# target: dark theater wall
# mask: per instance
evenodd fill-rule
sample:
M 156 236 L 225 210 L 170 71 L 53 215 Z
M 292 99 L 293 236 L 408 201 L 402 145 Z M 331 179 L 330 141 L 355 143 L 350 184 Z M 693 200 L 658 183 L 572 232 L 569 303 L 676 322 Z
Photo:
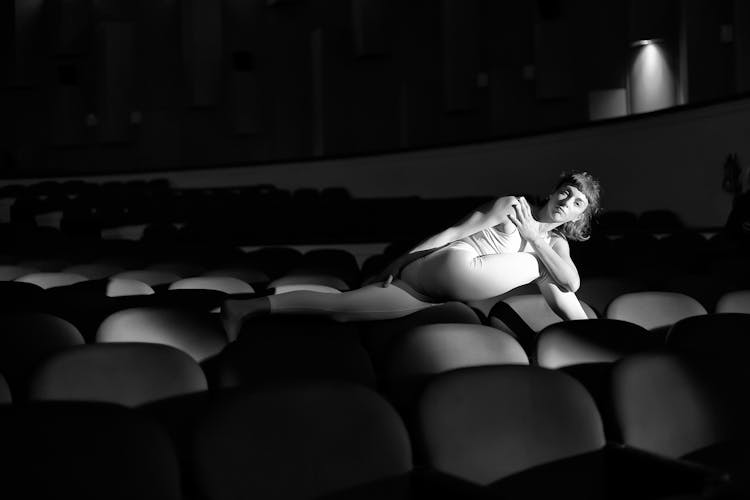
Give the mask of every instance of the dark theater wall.
M 202 0 L 14 0 L 3 3 L 5 48 L 1 55 L 0 177 L 15 177 L 139 172 L 189 168 L 213 168 L 409 150 L 489 140 L 582 125 L 601 113 L 590 104 L 593 93 L 624 97 L 634 38 L 659 37 L 680 77 L 679 104 L 695 104 L 748 91 L 748 9 L 741 0 L 673 0 L 656 3 L 644 0 L 499 2 L 488 0 L 232 0 L 214 1 Z
M 651 113 L 636 119 L 613 120 L 584 128 L 479 144 L 391 154 L 260 165 L 249 168 L 240 167 L 166 171 L 143 174 L 87 176 L 87 180 L 95 182 L 165 179 L 175 188 L 187 188 L 271 185 L 292 191 L 299 189 L 342 187 L 358 198 L 422 197 L 426 199 L 494 196 L 507 193 L 545 193 L 563 169 L 588 169 L 602 180 L 603 196 L 605 210 L 623 210 L 639 213 L 656 208 L 674 211 L 688 227 L 715 228 L 725 224 L 733 197 L 720 188 L 727 154 L 736 153 L 746 170 L 750 172 L 750 142 L 746 139 L 750 125 L 750 98 L 698 108 Z M 0 185 L 39 182 L 34 178 L 0 181 Z

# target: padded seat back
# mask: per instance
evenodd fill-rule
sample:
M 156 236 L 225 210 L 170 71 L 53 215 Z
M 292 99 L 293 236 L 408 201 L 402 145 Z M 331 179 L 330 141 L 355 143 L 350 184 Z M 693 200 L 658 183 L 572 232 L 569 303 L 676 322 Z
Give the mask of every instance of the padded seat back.
M 76 346 L 57 353 L 41 364 L 32 378 L 30 386 L 30 399 L 37 400 L 94 401 L 115 403 L 132 407 L 173 397 L 205 391 L 207 387 L 206 378 L 200 366 L 184 352 L 166 345 L 139 343 L 109 343 Z
M 328 381 L 278 385 L 257 390 L 225 393 L 218 398 L 196 427 L 192 457 L 195 480 L 200 497 L 217 500 L 247 498 L 270 498 L 287 499 L 316 498 L 364 485 L 407 474 L 412 468 L 410 441 L 403 423 L 394 410 L 374 391 L 357 385 Z
M 581 384 L 565 373 L 532 366 L 505 365 L 461 369 L 439 375 L 425 389 L 419 403 L 419 425 L 429 465 L 439 470 L 479 484 L 486 485 L 519 472 L 550 462 L 601 449 L 606 444 L 601 418 L 592 398 Z

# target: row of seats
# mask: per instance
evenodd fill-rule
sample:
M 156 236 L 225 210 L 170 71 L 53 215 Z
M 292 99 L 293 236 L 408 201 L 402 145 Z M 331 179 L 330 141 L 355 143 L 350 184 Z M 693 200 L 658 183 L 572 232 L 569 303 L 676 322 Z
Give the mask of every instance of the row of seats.
M 83 265 L 70 267 L 62 271 L 32 272 L 26 267 L 12 265 L 0 266 L 0 281 L 12 281 L 32 284 L 45 289 L 77 284 L 89 281 L 106 280 L 106 295 L 110 297 L 153 294 L 157 290 L 213 290 L 231 294 L 262 292 L 282 293 L 299 289 L 317 290 L 334 293 L 351 290 L 357 279 L 341 270 L 319 266 L 298 267 L 287 271 L 273 280 L 264 271 L 248 266 L 240 266 L 190 271 L 191 264 L 174 262 L 136 270 L 122 270 L 111 265 Z M 635 279 L 616 276 L 602 276 L 583 278 L 577 295 L 599 316 L 603 316 L 611 301 L 620 295 L 651 290 L 691 296 L 697 303 L 694 308 L 714 312 L 733 312 L 740 306 L 733 298 L 728 302 L 728 296 L 750 286 L 736 282 L 726 282 L 708 275 L 701 279 L 695 276 L 683 276 L 662 288 L 652 288 Z M 494 297 L 483 301 L 478 301 L 476 305 L 486 313 L 487 307 L 497 302 L 498 298 Z M 512 295 L 535 292 L 534 286 L 527 286 L 511 291 Z
M 18 281 L 0 282 L 5 312 L 0 337 L 0 371 L 9 383 L 0 385 L 7 402 L 0 414 L 12 416 L 12 433 L 23 443 L 22 421 L 41 423 L 55 418 L 55 407 L 83 405 L 59 400 L 87 400 L 86 409 L 114 402 L 145 418 L 169 439 L 165 454 L 169 471 L 177 471 L 178 489 L 161 485 L 153 495 L 140 480 L 122 487 L 123 496 L 223 498 L 256 497 L 309 498 L 327 495 L 344 498 L 476 498 L 501 496 L 531 498 L 562 494 L 599 498 L 662 497 L 687 494 L 742 498 L 747 492 L 742 471 L 748 454 L 741 422 L 747 418 L 732 389 L 745 376 L 741 370 L 747 315 L 714 312 L 734 294 L 739 308 L 747 306 L 747 294 L 718 282 L 721 295 L 711 307 L 698 308 L 690 295 L 633 289 L 618 276 L 605 277 L 615 288 L 589 286 L 585 279 L 579 294 L 591 320 L 561 323 L 529 286 L 483 304 L 450 303 L 395 320 L 342 324 L 311 317 L 269 317 L 249 322 L 237 340 L 225 336 L 214 310 L 229 293 L 281 293 L 299 287 L 338 293 L 350 286 L 336 267 L 306 268 L 297 264 L 260 267 L 268 281 L 225 275 L 253 288 L 180 289 L 184 285 L 206 287 L 212 276 L 187 276 L 186 269 L 150 286 L 149 294 L 113 293 L 116 284 L 145 276 L 104 276 L 48 288 Z M 22 479 L 35 451 L 59 458 L 40 464 L 53 469 L 58 462 L 89 463 L 91 447 L 71 456 L 70 446 L 44 434 L 11 470 Z M 390 438 L 372 427 L 381 410 L 406 431 L 396 450 L 410 450 L 409 460 L 392 474 L 371 476 L 371 462 L 390 462 Z M 63 468 L 46 476 L 85 498 L 88 481 L 103 488 L 123 483 L 121 477 L 92 465 L 88 470 L 102 478 L 101 484 Z M 340 407 L 337 400 L 373 400 L 367 410 Z M 626 394 L 643 396 L 641 413 L 621 403 Z M 103 444 L 120 445 L 105 434 L 81 434 Z M 82 426 L 100 417 L 103 426 L 109 417 L 91 413 Z M 648 478 L 657 485 L 645 491 L 636 487 Z M 144 435 L 158 445 L 165 440 L 144 429 Z M 377 447 L 359 446 L 368 432 Z M 647 377 L 628 376 L 630 363 Z M 706 369 L 700 358 L 722 359 Z M 351 423 L 364 415 L 369 423 L 363 428 Z M 574 406 L 575 413 L 554 413 L 554 409 Z M 663 380 L 666 387 L 653 386 L 649 378 Z M 159 478 L 139 472 L 146 483 Z M 328 416 L 328 411 L 341 411 L 341 418 Z M 658 391 L 675 391 L 670 400 Z M 53 454 L 45 445 L 60 446 Z
M 121 278 L 141 281 L 150 286 L 168 285 L 180 279 L 210 276 L 223 276 L 237 278 L 256 288 L 278 287 L 293 284 L 316 284 L 343 291 L 356 287 L 388 263 L 399 252 L 391 248 L 365 259 L 360 267 L 358 259 L 349 251 L 339 248 L 320 248 L 303 252 L 289 247 L 265 247 L 245 253 L 238 249 L 232 255 L 228 253 L 209 262 L 202 262 L 194 258 L 166 257 L 150 263 L 133 248 L 133 253 L 126 253 L 127 246 L 120 249 L 123 253 L 110 254 L 93 260 L 72 264 L 66 259 L 19 258 L 8 255 L 0 256 L 0 280 L 19 280 L 35 283 L 45 288 L 74 283 L 88 279 Z M 722 255 L 705 262 L 711 266 L 707 269 L 672 274 L 666 276 L 656 272 L 647 280 L 642 273 L 623 274 L 615 265 L 610 265 L 608 271 L 591 275 L 584 273 L 585 265 L 579 265 L 582 273 L 582 292 L 601 315 L 606 302 L 598 298 L 611 299 L 615 294 L 633 291 L 654 290 L 675 291 L 695 296 L 710 311 L 714 306 L 719 294 L 733 289 L 750 288 L 750 269 L 746 257 L 733 258 L 729 255 Z M 228 291 L 235 290 L 227 284 Z
M 132 352 L 123 346 L 144 344 L 175 349 L 197 366 L 210 387 L 221 388 L 252 385 L 289 377 L 331 377 L 387 390 L 392 401 L 412 401 L 424 379 L 438 372 L 470 365 L 501 363 L 533 364 L 554 369 L 583 364 L 614 362 L 623 356 L 656 349 L 686 354 L 721 355 L 731 360 L 742 357 L 750 344 L 743 333 L 750 328 L 750 314 L 736 313 L 708 314 L 684 318 L 669 327 L 665 336 L 656 335 L 642 326 L 626 321 L 606 318 L 551 323 L 530 339 L 522 337 L 518 331 L 508 331 L 482 324 L 475 312 L 461 303 L 450 303 L 387 322 L 337 323 L 321 317 L 273 316 L 249 322 L 237 340 L 228 341 L 218 321 L 211 314 L 167 308 L 129 308 L 112 314 L 101 323 L 93 343 L 88 343 L 72 323 L 48 313 L 3 313 L 0 340 L 0 370 L 10 385 L 14 399 L 23 400 L 34 397 L 35 381 L 48 371 L 50 382 L 68 384 L 55 370 L 69 371 L 81 368 L 80 378 L 85 381 L 100 365 L 133 367 L 142 346 Z
M 608 440 L 597 402 L 581 383 L 564 371 L 510 364 L 476 366 L 442 372 L 429 381 L 418 398 L 412 418 L 408 422 L 380 394 L 360 385 L 328 380 L 287 381 L 246 390 L 221 391 L 210 396 L 174 398 L 160 404 L 113 406 L 79 394 L 47 393 L 44 402 L 0 406 L 3 486 L 18 485 L 33 499 L 74 495 L 78 498 L 282 498 L 479 498 L 539 498 L 553 496 L 589 498 L 664 498 L 685 495 L 690 498 L 738 498 L 747 493 L 748 430 L 740 377 L 716 365 L 668 354 L 648 353 L 626 357 L 614 365 L 611 390 L 615 419 L 624 436 L 619 444 Z M 164 354 L 149 363 L 155 367 L 180 351 L 141 344 L 143 349 Z M 181 382 L 190 379 L 171 362 L 162 370 Z
M 44 290 L 32 284 L 19 282 L 0 282 L 3 310 L 11 312 L 46 312 L 69 322 L 83 343 L 114 341 L 149 341 L 165 343 L 182 349 L 201 363 L 215 356 L 234 340 L 224 332 L 216 314 L 222 301 L 231 294 L 237 296 L 231 289 L 180 289 L 187 281 L 196 286 L 207 286 L 205 281 L 238 282 L 248 287 L 236 289 L 241 293 L 251 289 L 246 283 L 231 277 L 206 277 L 180 280 L 170 285 L 170 289 L 144 295 L 108 296 L 118 280 L 93 280 L 67 286 L 55 287 Z M 513 335 L 531 357 L 539 332 L 544 328 L 560 320 L 539 294 L 521 293 L 533 287 L 522 287 L 488 304 L 470 304 L 473 308 L 457 303 L 447 305 L 448 314 L 440 318 L 440 308 L 419 313 L 415 317 L 438 318 L 443 322 L 463 322 L 482 323 Z M 650 332 L 655 342 L 664 342 L 670 326 L 685 318 L 707 315 L 708 311 L 696 300 L 684 294 L 648 291 L 622 293 L 609 300 L 603 314 L 587 304 L 585 283 L 579 294 L 590 318 L 606 318 L 624 321 L 637 325 Z M 718 302 L 717 313 L 750 313 L 750 290 L 739 290 L 725 293 Z M 389 339 L 398 331 L 393 322 L 377 322 L 380 340 L 367 343 L 370 356 L 380 358 Z M 287 288 L 321 290 L 322 285 L 302 282 Z M 277 289 L 265 289 L 261 293 L 284 293 L 282 286 Z M 32 319 L 17 319 L 8 324 L 20 325 Z M 328 293 L 341 293 L 338 289 L 330 288 Z M 66 334 L 66 343 L 71 338 Z
M 138 247 L 126 244 L 112 249 L 96 258 L 72 263 L 70 258 L 59 257 L 51 258 L 20 257 L 13 255 L 0 255 L 0 280 L 12 280 L 28 274 L 49 273 L 64 273 L 71 276 L 65 279 L 71 282 L 82 279 L 99 279 L 115 277 L 140 279 L 151 285 L 158 285 L 189 277 L 225 275 L 234 276 L 252 283 L 266 284 L 287 274 L 322 273 L 334 275 L 348 287 L 358 286 L 361 279 L 361 271 L 357 258 L 350 252 L 342 249 L 328 248 L 313 249 L 303 252 L 290 247 L 263 247 L 246 253 L 237 248 L 206 259 L 199 259 L 194 256 L 150 258 L 138 251 Z M 55 284 L 47 285 L 42 282 L 44 288 Z
M 188 221 L 205 221 L 208 215 L 221 220 L 231 213 L 243 213 L 252 218 L 255 211 L 270 207 L 280 218 L 288 212 L 306 216 L 303 210 L 334 216 L 341 226 L 347 226 L 352 212 L 367 213 L 362 208 L 376 208 L 370 213 L 395 214 L 405 214 L 402 208 L 421 210 L 424 205 L 430 204 L 430 210 L 456 219 L 480 205 L 489 198 L 482 197 L 448 200 L 426 200 L 415 197 L 375 200 L 354 198 L 345 188 L 337 187 L 323 189 L 303 188 L 292 191 L 270 185 L 238 186 L 219 188 L 178 189 L 170 186 L 165 178 L 150 181 L 110 182 L 101 184 L 79 181 L 59 182 L 47 181 L 29 185 L 7 185 L 0 188 L 0 200 L 10 207 L 7 219 L 17 223 L 33 221 L 48 214 L 59 212 L 64 221 L 62 225 L 66 230 L 75 230 L 86 224 L 94 228 L 111 227 L 118 224 L 144 224 L 167 221 L 184 223 Z M 672 233 L 684 230 L 685 226 L 676 213 L 666 210 L 649 210 L 639 214 L 621 210 L 612 210 L 601 213 L 596 222 L 596 230 L 602 234 L 619 235 L 642 231 L 653 233 Z

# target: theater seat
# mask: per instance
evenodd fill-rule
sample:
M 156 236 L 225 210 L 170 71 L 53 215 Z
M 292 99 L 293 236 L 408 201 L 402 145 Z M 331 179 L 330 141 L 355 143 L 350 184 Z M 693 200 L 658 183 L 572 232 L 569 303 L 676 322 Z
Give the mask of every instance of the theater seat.
M 79 274 L 63 272 L 38 272 L 21 276 L 15 279 L 14 281 L 34 284 L 44 289 L 71 285 L 89 280 L 87 277 Z
M 26 400 L 29 380 L 36 368 L 49 356 L 73 346 L 84 344 L 84 339 L 78 329 L 71 323 L 61 318 L 47 313 L 25 312 L 20 312 L 0 315 L 0 371 L 5 377 L 11 389 L 16 400 Z
M 152 287 L 141 281 L 123 278 L 110 278 L 107 283 L 105 293 L 106 297 L 119 297 L 139 295 L 151 295 L 155 293 Z
M 201 276 L 225 276 L 239 279 L 251 285 L 264 284 L 270 282 L 270 279 L 266 273 L 258 269 L 250 267 L 221 267 L 208 270 Z
M 385 320 L 358 322 L 362 332 L 363 344 L 372 358 L 377 371 L 382 364 L 386 353 L 394 339 L 403 332 L 421 325 L 440 323 L 456 323 L 481 324 L 480 318 L 471 307 L 461 302 L 449 302 L 421 310 L 400 318 Z
M 302 271 L 298 272 L 291 272 L 271 281 L 267 287 L 276 289 L 276 293 L 285 293 L 289 291 L 298 290 L 329 291 L 335 293 L 349 290 L 349 286 L 340 278 L 331 274 L 318 273 L 307 271 Z
M 196 490 L 200 498 L 216 500 L 248 498 L 272 498 L 281 499 L 326 498 L 352 490 L 363 489 L 362 493 L 342 498 L 404 498 L 402 478 L 413 469 L 410 440 L 403 423 L 394 410 L 375 392 L 362 386 L 341 382 L 317 381 L 268 386 L 252 391 L 240 391 L 220 394 L 196 427 L 193 440 L 192 467 Z M 369 485 L 377 486 L 389 481 L 396 483 L 395 489 L 382 496 L 367 496 Z
M 102 321 L 96 333 L 96 342 L 102 343 L 123 342 L 142 342 L 168 345 L 184 351 L 199 363 L 219 353 L 227 343 L 226 336 L 219 322 L 208 313 L 203 311 L 194 311 L 174 308 L 148 307 L 136 307 L 115 312 Z
M 89 279 L 94 280 L 103 279 L 125 270 L 121 267 L 104 263 L 91 263 L 89 264 L 80 264 L 69 266 L 63 269 L 63 272 L 73 273 L 85 276 Z
M 684 318 L 708 313 L 705 307 L 692 297 L 678 292 L 652 291 L 643 291 L 623 294 L 614 299 L 608 306 L 605 314 L 607 318 L 628 321 L 639 325 L 664 339 L 667 330 L 671 325 Z
M 206 270 L 201 265 L 188 261 L 175 260 L 173 261 L 163 261 L 152 264 L 146 267 L 146 270 L 162 271 L 178 275 L 181 278 L 185 278 L 198 276 Z
M 750 290 L 736 290 L 734 291 L 728 292 L 719 297 L 716 307 L 716 313 L 750 313 Z
M 549 306 L 544 298 L 540 293 L 511 296 L 496 303 L 492 308 L 488 316 L 488 325 L 510 334 L 520 342 L 529 355 L 533 355 L 537 335 L 544 327 L 563 321 Z M 588 318 L 596 318 L 597 314 L 590 306 L 583 301 L 580 302 Z
M 384 375 L 385 390 L 390 400 L 400 409 L 411 409 L 425 383 L 436 375 L 455 369 L 473 366 L 512 364 L 528 364 L 529 360 L 520 344 L 511 336 L 494 328 L 483 325 L 460 323 L 439 323 L 419 326 L 404 332 L 395 339 L 386 356 Z
M 255 293 L 253 287 L 240 279 L 226 276 L 204 276 L 200 277 L 184 278 L 170 284 L 168 288 L 170 290 L 187 289 L 212 290 L 224 292 L 228 294 L 249 293 Z
M 207 389 L 206 378 L 198 363 L 183 352 L 171 346 L 145 343 L 103 343 L 77 346 L 58 352 L 41 364 L 32 377 L 30 385 L 30 399 L 48 401 L 53 400 L 110 402 L 133 407 L 182 395 L 198 393 Z
M 0 281 L 9 281 L 14 280 L 19 277 L 37 272 L 39 270 L 28 267 L 23 267 L 15 265 L 0 265 Z
M 427 386 L 419 401 L 419 425 L 429 464 L 440 470 L 480 484 L 487 485 L 518 472 L 549 462 L 600 449 L 606 444 L 601 419 L 592 399 L 580 383 L 564 373 L 531 366 L 489 366 L 462 369 L 440 375 Z
M 536 361 L 539 366 L 554 369 L 572 365 L 592 363 L 610 363 L 630 354 L 644 351 L 657 346 L 653 338 L 646 329 L 636 324 L 620 320 L 602 318 L 597 319 L 566 321 L 553 324 L 546 327 L 540 332 L 536 344 Z
M 176 455 L 170 440 L 159 426 L 136 411 L 114 405 L 64 402 L 46 403 L 0 407 L 0 474 L 1 478 L 0 493 L 5 498 L 24 498 L 46 500 L 65 498 L 84 500 L 99 500 L 105 498 L 115 500 L 178 500 L 183 498 L 180 483 L 180 474 Z
M 439 375 L 427 385 L 419 401 L 417 434 L 428 465 L 444 472 L 483 486 L 496 498 L 536 499 L 541 498 L 578 498 L 601 499 L 624 498 L 662 498 L 680 494 L 699 495 L 714 476 L 708 469 L 690 467 L 652 455 L 625 448 L 607 445 L 601 419 L 593 400 L 583 386 L 564 372 L 531 366 L 507 365 L 464 368 Z
M 736 492 L 732 498 L 749 498 L 750 490 L 750 411 L 747 404 L 746 385 L 750 372 L 744 363 L 729 363 L 713 358 L 685 357 L 670 353 L 649 353 L 629 357 L 618 362 L 613 373 L 612 395 L 615 416 L 625 444 L 664 456 L 703 464 L 728 473 Z
M 131 270 L 118 273 L 111 276 L 111 278 L 118 278 L 135 280 L 140 281 L 152 287 L 163 285 L 167 285 L 182 278 L 177 274 L 166 270 L 148 269 L 143 269 L 141 270 Z
M 646 290 L 646 284 L 636 279 L 622 276 L 597 276 L 582 278 L 579 290 L 576 293 L 578 298 L 591 306 L 597 313 L 597 317 L 603 317 L 610 302 L 618 296 L 627 293 L 638 291 Z
M 694 357 L 705 358 L 712 357 L 736 363 L 745 363 L 747 354 L 750 347 L 750 314 L 725 312 L 689 317 L 676 322 L 668 331 L 666 338 L 666 347 L 671 351 Z
M 281 380 L 296 379 L 325 379 L 342 380 L 371 387 L 376 387 L 376 379 L 371 362 L 359 339 L 359 330 L 354 323 L 342 323 L 318 316 L 294 315 L 271 315 L 257 318 L 247 323 L 238 339 L 228 345 L 211 365 L 217 386 L 226 388 L 239 386 L 250 387 Z

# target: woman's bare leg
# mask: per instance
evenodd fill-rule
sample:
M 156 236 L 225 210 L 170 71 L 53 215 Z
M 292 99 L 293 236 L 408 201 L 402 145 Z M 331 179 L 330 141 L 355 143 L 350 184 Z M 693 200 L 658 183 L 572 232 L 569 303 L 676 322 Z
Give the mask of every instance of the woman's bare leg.
M 481 300 L 499 295 L 540 277 L 540 265 L 535 256 L 527 253 L 519 253 L 479 256 L 474 252 L 460 248 L 442 249 L 409 264 L 401 273 L 402 279 L 385 288 L 380 284 L 373 284 L 351 291 L 340 293 L 327 293 L 308 291 L 298 291 L 252 299 L 229 299 L 222 305 L 222 318 L 230 340 L 235 339 L 243 321 L 250 316 L 273 313 L 324 315 L 338 321 L 355 321 L 389 319 L 401 317 L 425 308 L 450 300 L 463 301 Z
M 381 284 L 371 284 L 358 289 L 340 293 L 327 293 L 308 291 L 297 291 L 268 296 L 271 313 L 300 314 L 318 314 L 328 316 L 337 321 L 353 321 L 390 319 L 400 317 L 437 304 L 436 302 L 429 302 L 427 298 L 418 298 L 400 287 L 396 283 L 384 288 Z
M 410 293 L 408 285 L 398 281 L 385 288 L 380 284 L 372 284 L 355 290 L 339 293 L 329 293 L 310 291 L 297 291 L 249 299 L 228 299 L 222 306 L 222 320 L 229 339 L 234 340 L 239 333 L 243 322 L 250 317 L 260 315 L 277 313 L 286 314 L 306 314 L 323 315 L 338 321 L 362 321 L 398 318 L 426 308 L 440 304 L 413 291 Z
M 402 279 L 420 293 L 443 300 L 471 301 L 482 300 L 500 295 L 537 279 L 543 274 L 543 268 L 536 257 L 529 253 L 514 253 L 490 255 L 479 255 L 469 247 L 457 246 L 443 249 L 410 264 L 402 272 Z

